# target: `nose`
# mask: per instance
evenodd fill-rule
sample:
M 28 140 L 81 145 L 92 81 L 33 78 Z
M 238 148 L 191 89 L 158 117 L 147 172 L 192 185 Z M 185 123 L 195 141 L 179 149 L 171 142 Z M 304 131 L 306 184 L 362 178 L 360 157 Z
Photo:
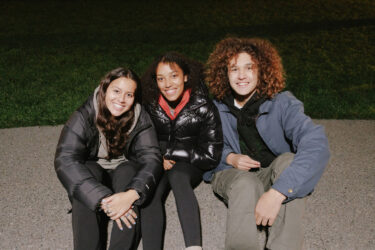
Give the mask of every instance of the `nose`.
M 240 68 L 238 78 L 240 79 L 244 79 L 246 76 L 245 72 L 242 68 L 241 70 Z
M 171 80 L 168 78 L 165 80 L 165 87 L 168 88 L 172 86 Z
M 120 101 L 120 102 L 125 103 L 126 99 L 126 94 L 120 95 L 120 99 L 119 97 Z

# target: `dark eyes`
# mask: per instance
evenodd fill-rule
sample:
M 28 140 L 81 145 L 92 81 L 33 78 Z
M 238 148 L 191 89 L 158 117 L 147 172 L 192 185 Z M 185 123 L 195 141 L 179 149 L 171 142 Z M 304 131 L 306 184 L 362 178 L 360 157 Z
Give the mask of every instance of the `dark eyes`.
M 232 68 L 230 70 L 231 72 L 235 72 L 239 70 L 237 67 Z M 247 65 L 246 70 L 252 71 L 250 70 L 253 70 L 253 66 L 251 65 L 252 66 L 248 66 Z

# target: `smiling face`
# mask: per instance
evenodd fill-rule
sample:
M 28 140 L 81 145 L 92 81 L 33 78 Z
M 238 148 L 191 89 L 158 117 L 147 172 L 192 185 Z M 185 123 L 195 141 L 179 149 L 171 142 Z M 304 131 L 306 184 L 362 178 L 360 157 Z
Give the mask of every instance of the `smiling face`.
M 116 117 L 121 115 L 130 110 L 134 103 L 136 87 L 137 87 L 136 82 L 128 78 L 122 77 L 112 81 L 108 87 L 106 92 L 105 99 L 105 103 L 108 109 L 112 115 Z
M 175 63 L 166 63 L 160 62 L 156 69 L 156 79 L 158 87 L 162 95 L 170 102 L 174 102 L 180 98 L 184 90 L 184 85 L 187 81 L 187 77 L 179 66 Z
M 234 57 L 229 61 L 228 68 L 228 76 L 229 82 L 231 87 L 235 93 L 235 98 L 238 103 L 243 106 L 251 97 L 255 92 L 257 84 L 258 79 L 257 74 L 258 73 L 254 63 L 251 58 L 251 56 L 247 53 L 243 52 Z

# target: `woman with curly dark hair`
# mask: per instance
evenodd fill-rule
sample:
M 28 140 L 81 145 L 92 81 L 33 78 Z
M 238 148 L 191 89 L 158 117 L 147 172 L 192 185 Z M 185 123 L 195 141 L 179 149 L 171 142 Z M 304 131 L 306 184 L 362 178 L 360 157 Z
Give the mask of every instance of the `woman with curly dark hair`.
M 156 190 L 154 197 L 148 206 L 142 208 L 141 215 L 143 249 L 163 249 L 165 226 L 164 202 L 171 188 L 176 201 L 177 210 L 185 241 L 185 246 L 189 249 L 201 249 L 202 243 L 199 207 L 193 189 L 201 182 L 203 172 L 214 168 L 219 163 L 222 146 L 222 133 L 219 115 L 216 108 L 207 96 L 207 92 L 203 83 L 202 65 L 186 58 L 176 52 L 168 52 L 154 61 L 142 78 L 143 90 L 143 101 L 155 125 L 163 157 L 164 174 Z
M 75 111 L 63 128 L 57 147 L 55 158 L 55 169 L 58 177 L 67 191 L 72 205 L 72 216 L 74 249 L 106 249 L 107 240 L 107 226 L 108 218 L 115 221 L 111 234 L 110 249 L 136 249 L 140 237 L 139 232 L 139 227 L 136 223 L 138 208 L 149 197 L 162 173 L 161 156 L 155 129 L 149 116 L 141 106 L 140 80 L 134 72 L 128 69 L 118 68 L 108 73 L 103 79 L 95 91 L 80 108 Z
M 277 51 L 268 40 L 253 38 L 226 38 L 218 43 L 208 60 L 207 79 L 210 90 L 216 99 L 214 102 L 220 113 L 224 138 L 224 146 L 220 164 L 213 170 L 205 173 L 204 179 L 211 182 L 214 191 L 228 204 L 225 249 L 260 249 L 257 233 L 259 227 L 269 230 L 266 249 L 301 249 L 303 240 L 302 219 L 305 206 L 305 197 L 312 192 L 323 172 L 329 158 L 328 142 L 322 127 L 313 123 L 303 110 L 303 104 L 289 92 L 281 92 L 285 86 L 284 73 L 280 57 Z

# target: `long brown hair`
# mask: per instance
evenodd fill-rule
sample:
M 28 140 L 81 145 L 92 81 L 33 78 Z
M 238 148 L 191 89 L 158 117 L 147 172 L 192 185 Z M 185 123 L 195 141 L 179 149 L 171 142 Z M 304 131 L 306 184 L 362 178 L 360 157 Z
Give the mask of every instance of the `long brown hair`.
M 124 150 L 128 137 L 127 133 L 134 121 L 134 108 L 136 103 L 140 103 L 141 99 L 140 90 L 140 81 L 138 76 L 132 70 L 125 68 L 116 68 L 105 75 L 105 77 L 101 80 L 98 93 L 98 114 L 96 122 L 98 126 L 101 130 L 105 137 L 107 142 L 108 154 L 107 159 L 115 158 L 123 154 Z M 133 80 L 137 85 L 135 94 L 135 98 L 134 103 L 131 109 L 120 116 L 114 117 L 108 109 L 105 102 L 106 93 L 108 88 L 112 81 L 113 81 L 121 77 L 124 77 Z
M 209 85 L 209 88 L 214 97 L 221 100 L 231 92 L 231 88 L 229 84 L 228 73 L 228 65 L 230 60 L 243 52 L 248 53 L 254 62 L 258 72 L 258 81 L 256 89 L 257 93 L 267 98 L 271 98 L 285 87 L 285 76 L 280 56 L 277 51 L 270 42 L 264 39 L 254 38 L 240 38 L 230 37 L 220 41 L 216 46 L 214 50 L 209 57 L 207 64 L 206 79 Z

